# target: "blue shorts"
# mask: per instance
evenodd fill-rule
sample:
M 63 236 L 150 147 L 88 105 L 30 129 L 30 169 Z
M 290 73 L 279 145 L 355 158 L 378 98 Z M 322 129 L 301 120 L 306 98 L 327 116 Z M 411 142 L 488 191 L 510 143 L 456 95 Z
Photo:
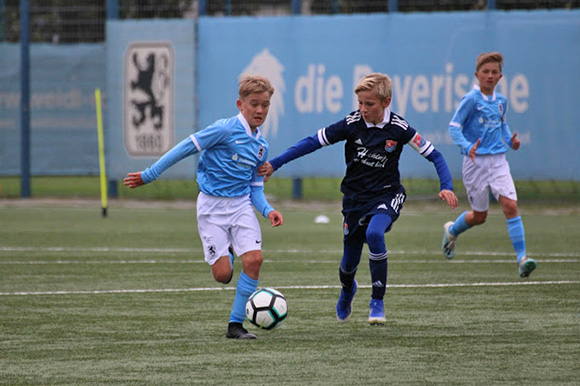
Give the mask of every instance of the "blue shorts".
M 368 201 L 362 202 L 343 197 L 343 224 L 344 238 L 343 240 L 345 244 L 358 244 L 366 242 L 366 230 L 372 216 L 378 213 L 384 213 L 391 217 L 392 221 L 391 225 L 385 232 L 390 231 L 394 222 L 398 219 L 399 216 L 407 197 L 405 189 L 402 185 L 399 189 L 388 192 L 384 195 Z

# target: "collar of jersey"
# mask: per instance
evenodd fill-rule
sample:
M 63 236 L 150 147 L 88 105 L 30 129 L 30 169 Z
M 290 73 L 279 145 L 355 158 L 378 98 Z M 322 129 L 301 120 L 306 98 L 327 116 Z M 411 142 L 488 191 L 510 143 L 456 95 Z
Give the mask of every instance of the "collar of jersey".
M 479 85 L 474 85 L 473 88 L 474 89 L 480 92 L 481 95 L 484 100 L 488 102 L 493 101 L 495 101 L 496 97 L 495 89 L 494 91 L 492 95 L 493 96 L 488 96 L 482 93 L 480 88 Z
M 364 121 L 367 127 L 368 128 L 375 127 L 383 129 L 390 121 L 390 109 L 388 108 L 386 108 L 384 112 L 384 116 L 383 121 L 375 125 L 371 123 Z
M 260 128 L 258 127 L 256 128 L 256 132 L 255 137 L 247 121 L 241 112 L 237 115 L 238 120 L 241 122 L 244 127 L 246 131 L 247 135 L 257 140 L 260 138 L 261 134 Z

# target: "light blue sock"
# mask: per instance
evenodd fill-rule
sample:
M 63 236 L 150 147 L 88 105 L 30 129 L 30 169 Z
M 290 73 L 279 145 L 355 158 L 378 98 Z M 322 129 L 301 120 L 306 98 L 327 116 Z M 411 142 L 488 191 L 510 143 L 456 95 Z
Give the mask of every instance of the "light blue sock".
M 526 255 L 525 235 L 523 223 L 520 216 L 506 220 L 508 231 L 508 233 L 514 248 L 517 254 L 517 258 L 518 264 L 522 257 Z
M 257 290 L 258 280 L 253 279 L 248 276 L 242 271 L 239 277 L 236 288 L 236 292 L 232 309 L 230 316 L 230 322 L 243 323 L 246 317 L 246 311 L 245 307 L 249 297 L 253 293 Z
M 466 215 L 468 211 L 464 212 L 456 219 L 454 223 L 449 229 L 450 234 L 454 236 L 457 236 L 471 228 L 472 227 L 468 225 L 465 220 Z

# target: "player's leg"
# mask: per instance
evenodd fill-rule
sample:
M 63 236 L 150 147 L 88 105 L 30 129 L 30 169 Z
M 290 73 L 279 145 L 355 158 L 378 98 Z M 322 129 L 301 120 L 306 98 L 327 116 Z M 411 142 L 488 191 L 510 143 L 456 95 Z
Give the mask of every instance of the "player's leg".
M 369 322 L 371 325 L 378 324 L 384 324 L 386 320 L 384 312 L 384 297 L 387 283 L 388 265 L 388 255 L 385 243 L 385 233 L 392 223 L 391 217 L 385 213 L 376 213 L 371 219 L 366 232 L 366 238 L 369 249 L 369 263 L 371 276 L 372 290 L 369 315 Z
M 212 210 L 216 207 L 223 204 L 220 198 L 213 197 L 200 193 L 197 203 L 197 212 L 198 232 L 202 242 L 206 262 L 210 265 L 213 276 L 216 281 L 226 284 L 230 281 L 233 274 L 232 265 L 230 262 L 229 247 L 231 243 L 229 231 L 229 219 L 227 215 L 219 214 L 214 214 L 214 212 L 224 212 Z
M 356 272 L 360 261 L 363 246 L 363 242 L 359 241 L 350 245 L 345 241 L 343 244 L 343 256 L 340 263 L 339 272 L 339 276 L 342 288 L 336 307 L 337 317 L 339 321 L 344 322 L 348 320 L 352 313 L 352 302 L 357 290 L 358 285 L 355 279 Z
M 222 256 L 215 261 L 211 266 L 211 270 L 215 280 L 223 284 L 229 284 L 233 276 L 233 270 L 229 253 L 228 255 Z
M 256 291 L 258 287 L 260 270 L 263 262 L 263 258 L 261 249 L 262 243 L 261 229 L 252 206 L 249 205 L 240 209 L 230 220 L 232 224 L 231 232 L 233 248 L 240 257 L 242 265 L 242 269 L 236 285 L 236 291 L 230 315 L 230 321 L 228 327 L 227 337 L 237 339 L 256 339 L 255 335 L 250 333 L 243 327 L 243 323 L 246 318 L 246 312 L 245 307 L 249 297 Z
M 446 222 L 443 227 L 442 249 L 444 256 L 448 259 L 452 259 L 455 254 L 455 248 L 457 239 L 460 234 L 468 230 L 473 226 L 483 224 L 486 219 L 489 206 L 489 192 L 486 167 L 488 166 L 485 157 L 478 157 L 474 163 L 469 157 L 464 157 L 463 162 L 462 173 L 463 181 L 472 210 L 464 212 L 457 217 L 455 221 Z
M 517 205 L 517 192 L 510 171 L 509 165 L 504 154 L 496 156 L 496 164 L 493 169 L 494 177 L 491 183 L 491 189 L 494 196 L 498 201 L 506 218 L 506 222 L 508 233 L 517 257 L 518 269 L 520 277 L 528 277 L 537 265 L 533 259 L 527 258 L 526 253 L 525 233 L 523 223 Z

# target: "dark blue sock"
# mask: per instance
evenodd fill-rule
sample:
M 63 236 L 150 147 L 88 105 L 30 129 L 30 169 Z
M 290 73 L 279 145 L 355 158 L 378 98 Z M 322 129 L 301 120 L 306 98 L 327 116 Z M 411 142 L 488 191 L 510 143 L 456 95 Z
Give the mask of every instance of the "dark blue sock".
M 369 247 L 369 262 L 372 285 L 372 298 L 382 300 L 386 291 L 388 267 L 388 258 L 384 237 L 386 231 L 392 223 L 391 217 L 384 213 L 380 213 L 373 216 L 367 229 L 366 236 L 367 243 Z
M 339 276 L 342 286 L 346 292 L 352 292 L 353 284 L 357 269 L 361 256 L 363 245 L 362 243 L 355 245 L 344 244 L 343 249 L 343 256 L 340 265 L 339 272 Z
M 375 260 L 376 256 L 370 255 L 369 263 L 372 283 L 372 299 L 383 300 L 386 290 L 388 268 L 388 264 L 387 253 L 381 255 L 379 260 Z

